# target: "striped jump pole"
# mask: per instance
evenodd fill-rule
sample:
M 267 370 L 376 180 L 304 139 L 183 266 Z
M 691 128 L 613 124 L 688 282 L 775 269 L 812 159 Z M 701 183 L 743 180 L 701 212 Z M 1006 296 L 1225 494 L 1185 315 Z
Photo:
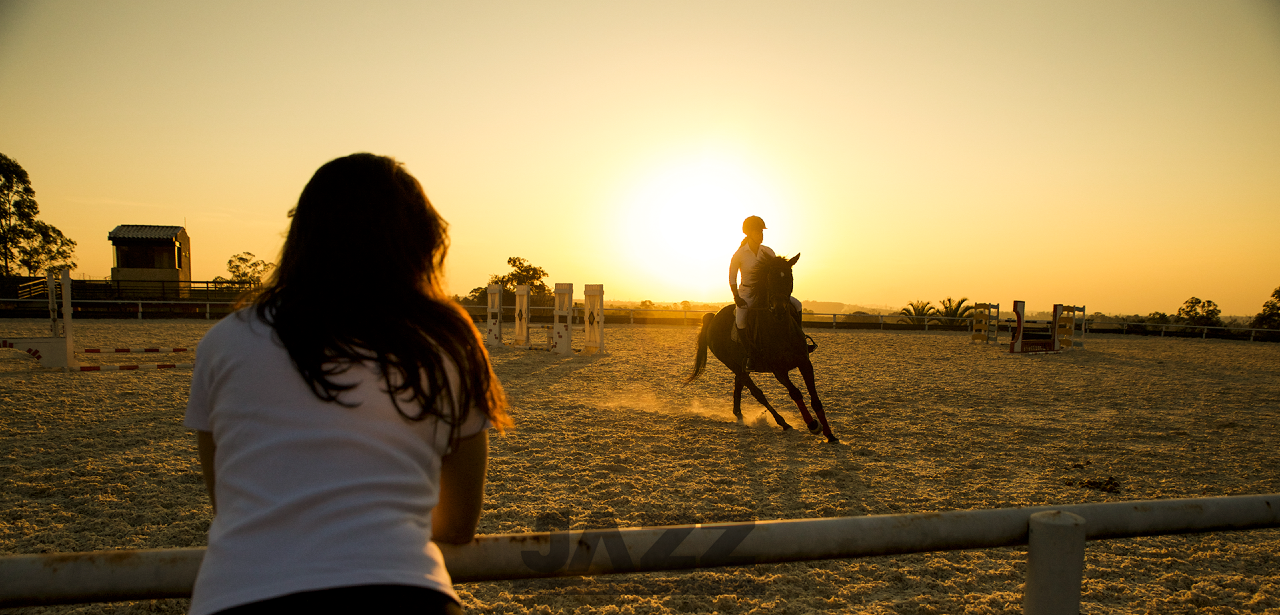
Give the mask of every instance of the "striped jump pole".
M 146 364 L 124 365 L 82 365 L 75 369 L 82 372 L 115 371 L 139 371 L 169 369 L 187 369 L 193 367 L 194 363 L 180 363 L 176 364 Z
M 138 349 L 124 348 L 105 349 L 91 348 L 87 348 L 79 351 L 85 353 L 99 353 L 103 354 L 116 353 L 175 353 L 188 352 L 188 348 L 142 348 Z

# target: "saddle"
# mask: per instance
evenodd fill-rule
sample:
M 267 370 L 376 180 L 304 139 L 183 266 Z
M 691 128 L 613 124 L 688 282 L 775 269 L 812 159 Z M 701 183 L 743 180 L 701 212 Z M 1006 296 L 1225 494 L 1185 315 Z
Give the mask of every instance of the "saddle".
M 802 315 L 789 305 L 784 316 L 767 309 L 754 309 L 749 312 L 746 319 L 746 326 L 740 333 L 734 326 L 733 337 L 742 336 L 740 340 L 747 354 L 746 370 L 751 371 L 774 371 L 770 367 L 775 365 L 789 369 L 799 363 L 800 359 L 816 350 L 817 344 L 810 336 L 804 333 L 801 324 Z

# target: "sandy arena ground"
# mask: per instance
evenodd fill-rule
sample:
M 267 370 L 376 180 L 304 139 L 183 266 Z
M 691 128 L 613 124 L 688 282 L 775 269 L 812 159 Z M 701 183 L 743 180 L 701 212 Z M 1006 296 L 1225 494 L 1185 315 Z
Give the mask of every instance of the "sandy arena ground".
M 715 359 L 699 382 L 681 386 L 692 365 L 696 328 L 612 325 L 606 332 L 607 356 L 586 357 L 501 349 L 492 356 L 513 403 L 517 429 L 494 440 L 482 533 L 533 532 L 539 516 L 560 518 L 574 528 L 802 518 L 1280 492 L 1280 344 L 1093 335 L 1082 352 L 1017 357 L 953 333 L 810 330 L 821 347 L 813 356 L 830 423 L 842 443 L 835 446 L 799 430 L 783 434 L 752 399 L 744 400 L 745 422 L 731 415 L 731 376 Z M 0 351 L 0 554 L 202 546 L 210 518 L 191 435 L 180 426 L 191 371 L 64 373 L 41 370 L 17 351 Z M 481 613 L 1019 613 L 1026 550 L 1011 548 L 694 571 L 457 585 L 467 611 Z M 1092 542 L 1087 551 L 1082 613 L 1280 613 L 1280 530 Z M 194 346 L 211 323 L 204 321 L 79 321 L 79 346 Z M 185 599 L 14 610 L 33 613 L 183 612 Z M 781 385 L 759 378 L 762 387 L 792 426 L 802 423 Z M 39 335 L 46 322 L 0 320 L 0 336 Z M 86 362 L 156 362 L 137 355 L 102 356 Z

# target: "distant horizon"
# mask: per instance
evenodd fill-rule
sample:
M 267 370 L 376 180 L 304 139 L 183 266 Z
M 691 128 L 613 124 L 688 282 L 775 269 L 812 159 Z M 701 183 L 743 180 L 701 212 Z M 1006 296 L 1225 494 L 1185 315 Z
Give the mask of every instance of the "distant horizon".
M 904 301 L 900 304 L 802 299 L 802 303 L 808 310 L 812 304 L 838 304 L 845 307 L 866 310 L 883 310 L 889 312 L 896 312 L 908 306 L 910 302 L 920 300 L 928 301 L 936 307 L 945 296 L 937 299 L 924 299 L 920 298 Z M 1089 314 L 1101 313 L 1106 316 L 1146 316 L 1155 312 L 1161 312 L 1172 316 L 1176 314 L 1186 300 L 1168 309 L 1150 309 L 1139 311 L 1096 309 L 1086 304 L 1084 306 Z M 670 305 L 677 305 L 686 300 L 672 301 L 655 300 L 650 298 L 640 299 L 612 299 L 609 294 L 609 284 L 605 282 L 589 282 L 588 283 L 605 283 L 605 303 L 640 303 L 647 300 L 655 303 L 655 309 L 661 309 Z M 1262 305 L 1271 298 L 1269 293 L 1258 300 L 1258 307 L 1255 311 L 1245 314 L 1222 311 L 1221 316 L 1224 320 L 1237 319 L 1251 319 L 1262 311 Z M 965 295 L 950 295 L 957 301 L 962 298 L 967 299 L 966 305 L 972 305 L 976 303 L 999 303 L 1003 311 L 1011 312 L 1013 301 L 1022 299 L 1011 299 L 1007 301 L 976 300 Z M 1060 303 L 1066 305 L 1081 305 L 1067 300 L 1046 303 L 1043 307 L 1027 300 L 1028 313 L 1045 313 L 1051 311 L 1053 303 Z M 72 271 L 73 278 L 79 280 L 110 280 L 110 276 L 90 276 L 78 271 Z M 730 305 L 733 299 L 727 295 L 723 301 L 688 301 L 695 305 Z M 575 299 L 580 298 L 584 284 L 574 283 Z M 853 310 L 847 309 L 841 312 L 814 311 L 818 313 L 848 314 Z M 447 292 L 449 296 L 465 296 L 466 292 Z M 1197 297 L 1201 299 L 1213 301 L 1212 297 Z M 203 283 L 213 280 L 192 280 Z M 555 281 L 547 281 L 549 286 Z

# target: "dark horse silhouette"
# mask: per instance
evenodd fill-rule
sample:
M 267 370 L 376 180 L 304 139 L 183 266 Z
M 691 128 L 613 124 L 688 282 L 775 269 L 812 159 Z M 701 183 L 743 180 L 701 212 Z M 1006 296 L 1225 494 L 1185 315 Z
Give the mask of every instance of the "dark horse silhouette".
M 810 349 L 800 325 L 800 318 L 790 301 L 794 283 L 792 268 L 799 258 L 799 254 L 789 260 L 775 256 L 762 259 L 754 271 L 753 295 L 762 299 L 752 311 L 747 327 L 739 334 L 752 336 L 754 351 L 750 371 L 771 373 L 789 392 L 811 433 L 825 435 L 829 442 L 838 442 L 827 422 L 823 408 L 816 391 L 814 369 L 809 357 Z M 708 349 L 735 374 L 733 414 L 741 419 L 741 400 L 743 387 L 748 388 L 754 398 L 767 409 L 784 431 L 792 428 L 769 403 L 761 390 L 750 378 L 744 347 L 730 338 L 731 328 L 735 326 L 734 307 L 730 304 L 714 315 L 705 314 L 699 336 L 694 371 L 686 382 L 694 381 L 705 369 Z M 801 392 L 791 380 L 787 372 L 798 367 L 808 390 L 816 420 L 810 414 Z

